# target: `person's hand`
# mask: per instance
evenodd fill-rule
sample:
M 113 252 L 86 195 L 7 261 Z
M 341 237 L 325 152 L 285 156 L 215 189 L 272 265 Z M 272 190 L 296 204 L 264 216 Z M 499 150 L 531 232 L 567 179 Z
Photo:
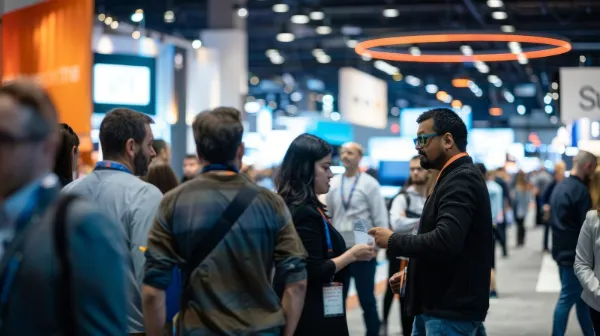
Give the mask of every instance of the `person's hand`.
M 388 229 L 379 227 L 376 227 L 369 230 L 368 234 L 374 237 L 375 243 L 378 247 L 383 248 L 388 248 L 388 242 L 390 237 L 393 233 L 394 232 Z
M 356 261 L 367 261 L 371 260 L 374 256 L 375 255 L 373 246 L 372 246 L 365 244 L 358 244 L 353 246 L 350 250 L 353 256 Z
M 403 281 L 404 281 L 404 271 L 403 271 L 395 273 L 395 274 L 390 277 L 389 282 L 391 289 L 394 294 L 400 294 Z

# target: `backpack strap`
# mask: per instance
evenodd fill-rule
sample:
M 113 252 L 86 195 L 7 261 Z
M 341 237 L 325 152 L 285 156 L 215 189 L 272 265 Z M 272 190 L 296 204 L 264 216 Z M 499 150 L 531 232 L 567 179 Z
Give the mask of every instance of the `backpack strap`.
M 72 268 L 70 262 L 67 218 L 68 208 L 71 203 L 78 198 L 73 195 L 65 195 L 58 199 L 55 217 L 53 231 L 55 249 L 58 257 L 60 274 L 60 278 L 57 285 L 57 314 L 60 318 L 60 323 L 63 331 L 62 335 L 67 336 L 76 336 L 76 323 L 74 301 Z

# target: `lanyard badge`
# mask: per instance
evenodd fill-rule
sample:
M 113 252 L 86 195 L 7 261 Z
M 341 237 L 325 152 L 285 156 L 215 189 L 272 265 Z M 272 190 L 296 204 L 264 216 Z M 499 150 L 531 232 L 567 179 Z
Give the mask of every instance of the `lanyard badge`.
M 361 174 L 359 173 L 351 187 L 349 196 L 347 201 L 345 200 L 344 191 L 344 182 L 345 178 L 342 174 L 341 189 L 341 193 L 342 203 L 345 210 L 349 210 L 351 200 L 357 184 L 358 184 L 359 179 Z
M 133 172 L 128 168 L 124 165 L 116 162 L 110 161 L 101 161 L 96 163 L 94 171 L 95 170 L 111 170 L 120 171 L 134 175 L 133 174 Z
M 323 285 L 323 301 L 324 317 L 333 317 L 344 316 L 343 283 L 337 282 L 333 282 L 333 276 L 329 283 Z M 324 230 L 326 238 L 327 249 L 327 257 L 329 258 L 333 256 L 333 250 L 329 226 L 331 225 L 324 214 L 321 209 L 317 209 L 321 214 L 324 226 Z

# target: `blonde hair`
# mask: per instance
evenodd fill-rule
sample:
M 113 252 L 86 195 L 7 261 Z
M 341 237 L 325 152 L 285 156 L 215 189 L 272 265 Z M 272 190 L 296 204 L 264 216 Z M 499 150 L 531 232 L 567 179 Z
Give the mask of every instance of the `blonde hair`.
M 598 209 L 600 212 L 600 171 L 596 171 L 592 176 L 590 180 L 589 186 L 589 190 L 592 201 L 592 208 L 594 209 Z

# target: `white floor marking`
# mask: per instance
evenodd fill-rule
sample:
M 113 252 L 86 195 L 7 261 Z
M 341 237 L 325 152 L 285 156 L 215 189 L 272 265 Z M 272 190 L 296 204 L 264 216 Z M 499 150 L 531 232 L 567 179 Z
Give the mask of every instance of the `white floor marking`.
M 556 293 L 560 292 L 561 286 L 558 270 L 558 267 L 556 263 L 549 254 L 545 254 L 543 257 L 540 271 L 536 287 L 536 292 L 549 293 Z

